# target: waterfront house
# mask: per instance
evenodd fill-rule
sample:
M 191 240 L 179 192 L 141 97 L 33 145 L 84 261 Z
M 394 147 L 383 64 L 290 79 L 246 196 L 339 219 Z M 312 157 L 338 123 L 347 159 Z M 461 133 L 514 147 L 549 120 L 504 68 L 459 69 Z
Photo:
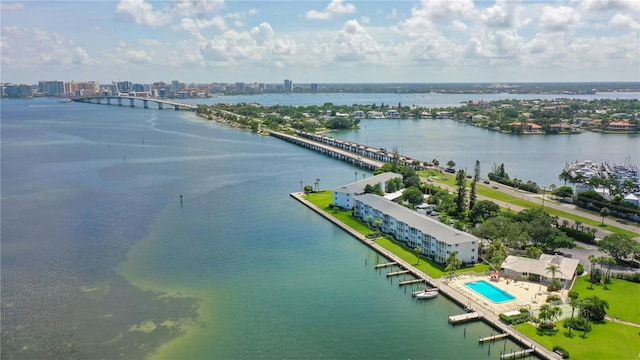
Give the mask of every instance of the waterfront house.
M 525 279 L 532 275 L 539 277 L 541 283 L 551 283 L 552 278 L 556 278 L 565 286 L 571 283 L 575 275 L 579 263 L 578 259 L 567 258 L 559 255 L 554 255 L 542 254 L 538 259 L 534 259 L 510 255 L 505 259 L 501 266 L 501 270 L 504 276 L 508 276 L 517 279 Z M 550 265 L 555 265 L 557 268 L 554 275 L 549 269 Z
M 383 113 L 378 111 L 370 111 L 367 113 L 367 117 L 370 119 L 381 119 L 385 118 Z
M 488 116 L 482 115 L 480 114 L 476 114 L 471 117 L 471 121 L 475 123 L 485 121 L 489 119 Z
M 385 115 L 386 118 L 400 118 L 400 115 L 398 111 L 396 110 L 391 109 L 391 110 L 386 111 L 384 115 Z
M 365 115 L 364 111 L 360 110 L 357 110 L 352 112 L 352 117 L 357 118 L 364 118 L 365 116 Z
M 429 112 L 425 111 L 421 113 L 421 118 L 424 119 L 432 119 L 432 114 Z
M 379 228 L 383 233 L 391 235 L 395 240 L 403 242 L 412 248 L 420 247 L 422 254 L 428 256 L 437 262 L 443 264 L 451 252 L 455 252 L 457 257 L 464 263 L 471 264 L 477 262 L 477 250 L 480 239 L 472 235 L 444 224 L 430 217 L 419 213 L 375 194 L 362 194 L 354 197 L 355 202 L 354 215 L 374 227 L 376 223 L 375 219 L 379 219 Z
M 394 178 L 401 178 L 402 175 L 390 172 L 386 172 L 374 176 L 332 189 L 332 205 L 345 209 L 353 209 L 355 205 L 354 198 L 357 195 L 364 194 L 365 187 L 368 185 L 372 187 L 378 185 L 385 192 L 386 182 Z
M 617 121 L 613 122 L 610 122 L 606 128 L 608 130 L 615 130 L 630 131 L 637 130 L 638 127 L 634 124 L 629 123 L 631 122 L 625 121 Z

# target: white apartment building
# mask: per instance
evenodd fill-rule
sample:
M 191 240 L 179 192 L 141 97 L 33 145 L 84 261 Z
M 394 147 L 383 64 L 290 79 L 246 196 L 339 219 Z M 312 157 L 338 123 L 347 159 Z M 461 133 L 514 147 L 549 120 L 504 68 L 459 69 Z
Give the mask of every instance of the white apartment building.
M 332 205 L 340 207 L 344 209 L 352 209 L 356 205 L 353 201 L 355 195 L 364 194 L 364 190 L 367 185 L 373 186 L 380 184 L 381 189 L 384 191 L 386 182 L 394 178 L 401 178 L 402 175 L 390 172 L 386 172 L 336 188 L 332 190 L 333 196 Z
M 381 231 L 392 236 L 399 241 L 405 242 L 409 247 L 414 248 L 418 246 L 422 249 L 421 253 L 432 258 L 437 263 L 444 263 L 451 252 L 455 252 L 457 257 L 465 263 L 475 263 L 478 259 L 478 245 L 480 241 L 477 237 L 444 224 L 434 219 L 419 213 L 379 196 L 372 194 L 363 194 L 354 196 L 355 207 L 354 215 L 366 222 L 371 222 L 375 226 L 375 219 L 379 217 Z

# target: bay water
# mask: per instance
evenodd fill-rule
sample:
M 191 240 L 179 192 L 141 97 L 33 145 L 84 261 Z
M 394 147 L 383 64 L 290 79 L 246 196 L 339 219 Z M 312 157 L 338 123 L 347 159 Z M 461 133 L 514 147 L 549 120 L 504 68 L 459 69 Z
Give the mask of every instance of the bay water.
M 422 303 L 410 297 L 411 288 L 403 289 L 372 266 L 385 260 L 287 195 L 320 178 L 319 187 L 328 189 L 353 181 L 357 168 L 282 141 L 205 121 L 187 112 L 59 102 L 51 99 L 1 100 L 1 165 L 2 357 L 14 359 L 53 358 L 155 358 L 280 359 L 316 358 L 321 359 L 420 359 L 497 358 L 499 351 L 519 348 L 510 341 L 498 343 L 490 350 L 477 344 L 477 338 L 495 331 L 481 322 L 453 327 L 447 323 L 447 316 L 463 310 L 442 296 Z M 609 151 L 617 160 L 629 155 L 637 161 L 637 136 L 588 134 L 563 137 L 511 137 L 447 121 L 365 121 L 362 130 L 334 135 L 377 146 L 396 146 L 415 158 L 453 160 L 462 164 L 475 160 L 503 162 L 512 175 L 548 182 L 562 169 L 553 169 L 553 175 L 535 175 L 550 171 L 551 165 L 534 162 L 519 166 L 523 153 L 543 151 L 550 146 Z M 470 139 L 482 139 L 494 148 L 489 156 L 487 146 L 470 147 Z M 519 141 L 531 141 L 524 147 Z

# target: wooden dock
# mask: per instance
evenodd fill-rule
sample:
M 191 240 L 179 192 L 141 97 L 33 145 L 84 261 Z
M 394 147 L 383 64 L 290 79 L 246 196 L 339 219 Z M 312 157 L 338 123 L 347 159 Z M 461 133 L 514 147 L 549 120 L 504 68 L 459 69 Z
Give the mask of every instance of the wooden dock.
M 482 315 L 478 312 L 470 312 L 472 313 L 467 313 L 456 315 L 452 315 L 448 317 L 449 322 L 453 324 L 456 324 L 465 322 L 469 321 L 478 320 L 482 318 Z
M 385 275 L 388 277 L 394 276 L 410 273 L 410 270 L 399 270 L 401 271 L 390 272 Z
M 392 262 L 388 263 L 376 264 L 375 267 L 376 269 L 381 268 L 393 266 L 399 264 L 396 262 Z
M 524 357 L 534 352 L 534 350 L 532 349 L 523 349 L 525 350 L 520 350 L 502 354 L 500 355 L 500 359 L 515 359 Z
M 498 334 L 484 337 L 479 338 L 479 343 L 491 342 L 494 341 L 502 339 L 508 337 L 508 334 L 506 333 L 500 333 L 502 334 Z
M 403 281 L 399 282 L 399 286 L 409 285 L 412 284 L 425 282 L 424 281 L 423 279 L 413 279 L 415 280 L 411 280 Z

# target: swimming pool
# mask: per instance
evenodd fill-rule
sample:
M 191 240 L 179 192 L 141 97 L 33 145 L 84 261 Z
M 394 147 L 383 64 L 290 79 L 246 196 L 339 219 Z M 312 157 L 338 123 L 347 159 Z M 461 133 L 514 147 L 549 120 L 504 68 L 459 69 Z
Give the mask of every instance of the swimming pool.
M 516 298 L 514 296 L 494 286 L 488 282 L 484 280 L 474 281 L 463 284 L 470 289 L 486 298 L 495 303 L 500 303 L 513 300 Z

